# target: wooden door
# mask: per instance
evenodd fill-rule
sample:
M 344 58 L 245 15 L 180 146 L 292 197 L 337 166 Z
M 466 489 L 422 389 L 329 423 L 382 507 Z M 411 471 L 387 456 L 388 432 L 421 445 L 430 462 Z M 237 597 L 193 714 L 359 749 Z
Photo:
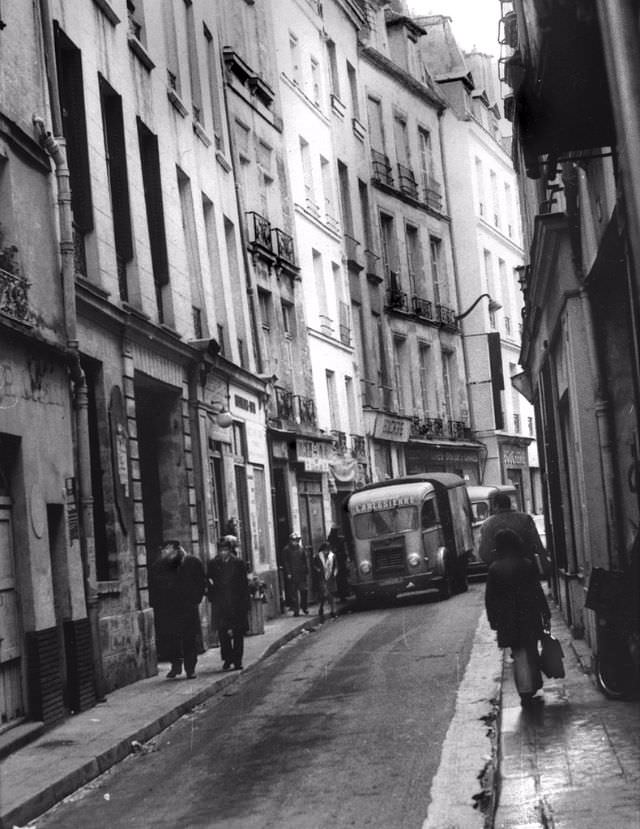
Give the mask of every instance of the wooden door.
M 22 641 L 16 585 L 11 517 L 11 500 L 6 496 L 0 496 L 0 719 L 2 725 L 24 716 L 21 669 Z

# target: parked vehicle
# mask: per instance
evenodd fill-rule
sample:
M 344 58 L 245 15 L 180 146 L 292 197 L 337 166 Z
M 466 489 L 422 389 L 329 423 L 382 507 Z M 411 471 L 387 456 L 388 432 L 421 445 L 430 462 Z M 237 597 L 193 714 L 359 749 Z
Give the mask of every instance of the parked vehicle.
M 358 599 L 378 597 L 399 597 L 439 590 L 441 598 L 448 598 L 455 592 L 467 590 L 467 565 L 473 550 L 470 503 L 464 481 L 456 475 L 444 473 L 421 473 L 369 485 L 351 494 L 345 505 L 345 535 L 352 565 L 351 587 Z
M 479 552 L 481 529 L 485 520 L 495 512 L 495 498 L 498 493 L 502 492 L 510 496 L 513 506 L 517 507 L 518 494 L 516 488 L 511 485 L 488 485 L 478 486 L 472 485 L 467 487 L 471 505 L 472 517 L 473 541 L 474 552 L 469 565 L 469 576 L 476 576 L 486 575 L 488 567 L 479 557 Z

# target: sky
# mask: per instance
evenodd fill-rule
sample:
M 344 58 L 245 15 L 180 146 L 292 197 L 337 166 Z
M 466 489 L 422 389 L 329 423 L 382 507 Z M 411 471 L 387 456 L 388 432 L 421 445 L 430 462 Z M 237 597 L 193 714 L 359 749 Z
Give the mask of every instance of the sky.
M 499 57 L 499 47 L 497 42 L 500 13 L 500 0 L 406 0 L 410 12 L 415 15 L 434 14 L 442 14 L 451 17 L 453 30 L 458 44 L 463 50 L 470 51 L 475 48 L 481 51 Z

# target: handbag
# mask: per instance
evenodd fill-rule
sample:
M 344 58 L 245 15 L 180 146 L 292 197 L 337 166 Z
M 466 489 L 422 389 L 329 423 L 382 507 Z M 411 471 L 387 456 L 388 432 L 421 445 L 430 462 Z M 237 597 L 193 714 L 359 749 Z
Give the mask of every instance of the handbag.
M 542 639 L 542 645 L 540 657 L 540 667 L 543 673 L 549 678 L 561 678 L 565 677 L 565 672 L 563 662 L 563 658 L 564 654 L 560 642 L 547 631 L 544 631 Z

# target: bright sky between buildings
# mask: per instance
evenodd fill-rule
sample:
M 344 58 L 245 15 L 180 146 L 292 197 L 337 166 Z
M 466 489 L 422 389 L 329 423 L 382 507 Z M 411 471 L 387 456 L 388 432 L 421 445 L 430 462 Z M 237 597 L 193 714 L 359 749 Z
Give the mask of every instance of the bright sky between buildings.
M 498 32 L 500 13 L 500 0 L 407 0 L 407 4 L 411 13 L 416 15 L 441 14 L 449 16 L 452 20 L 452 28 L 459 46 L 466 51 L 478 50 L 499 57 Z

